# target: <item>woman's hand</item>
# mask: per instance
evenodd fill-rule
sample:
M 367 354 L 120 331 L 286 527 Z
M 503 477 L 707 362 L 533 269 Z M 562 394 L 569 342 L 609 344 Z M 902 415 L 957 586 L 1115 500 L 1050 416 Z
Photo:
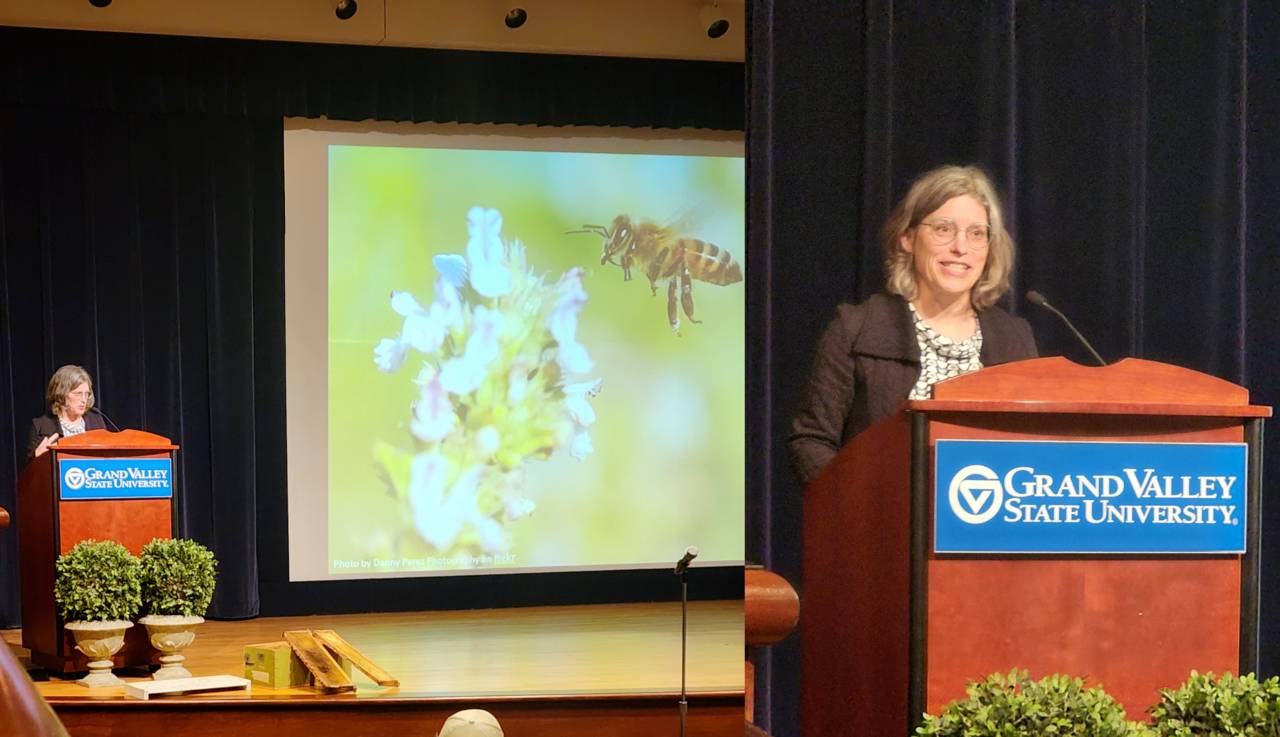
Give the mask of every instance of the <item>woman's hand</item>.
M 47 451 L 49 446 L 59 438 L 59 433 L 55 433 L 44 438 L 37 447 L 34 452 L 33 457 L 38 457 Z

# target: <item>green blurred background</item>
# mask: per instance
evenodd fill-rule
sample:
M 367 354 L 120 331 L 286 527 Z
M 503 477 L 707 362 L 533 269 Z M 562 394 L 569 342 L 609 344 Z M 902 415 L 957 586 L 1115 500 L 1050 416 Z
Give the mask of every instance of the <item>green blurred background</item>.
M 403 319 L 389 308 L 391 291 L 410 291 L 424 307 L 433 299 L 433 255 L 466 252 L 466 210 L 477 205 L 499 209 L 504 219 L 502 238 L 524 242 L 531 268 L 552 282 L 572 266 L 583 266 L 589 302 L 582 311 L 578 336 L 597 366 L 586 378 L 603 377 L 602 392 L 592 400 L 599 421 L 590 430 L 596 453 L 579 462 L 562 450 L 549 460 L 526 465 L 526 495 L 538 504 L 533 516 L 511 523 L 515 567 L 617 567 L 670 564 L 689 545 L 699 545 L 702 561 L 742 561 L 744 551 L 744 283 L 721 286 L 694 281 L 697 325 L 682 317 L 680 337 L 667 324 L 665 281 L 653 297 L 641 266 L 626 283 L 618 266 L 600 265 L 601 237 L 564 232 L 588 224 L 609 225 L 617 214 L 668 223 L 694 212 L 698 217 L 680 233 L 716 244 L 744 264 L 744 175 L 742 158 L 339 146 L 329 150 L 328 528 L 331 573 L 353 573 L 332 568 L 332 560 L 393 556 L 413 526 L 376 472 L 372 451 L 379 440 L 409 451 L 414 446 L 408 428 L 420 356 L 414 352 L 396 374 L 377 371 L 372 347 L 399 334 Z

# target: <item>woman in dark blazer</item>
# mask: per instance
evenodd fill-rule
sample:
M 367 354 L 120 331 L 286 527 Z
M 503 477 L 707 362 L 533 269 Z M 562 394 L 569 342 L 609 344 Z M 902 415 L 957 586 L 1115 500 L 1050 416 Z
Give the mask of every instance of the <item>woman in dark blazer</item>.
M 975 167 L 946 166 L 926 173 L 917 179 L 885 225 L 882 238 L 886 269 L 886 292 L 857 305 L 840 305 L 819 343 L 816 359 L 789 441 L 792 464 L 806 486 L 847 441 L 878 420 L 895 413 L 904 399 L 930 397 L 934 383 L 991 365 L 1035 357 L 1037 352 L 1029 324 L 994 305 L 1007 290 L 1015 256 L 1015 242 L 1005 229 L 998 195 L 986 175 Z
M 49 381 L 46 396 L 50 413 L 32 419 L 26 455 L 27 462 L 47 451 L 50 445 L 62 437 L 79 434 L 89 430 L 105 429 L 105 422 L 99 414 L 89 414 L 94 404 L 91 375 L 82 367 L 74 365 L 64 365 L 57 370 Z

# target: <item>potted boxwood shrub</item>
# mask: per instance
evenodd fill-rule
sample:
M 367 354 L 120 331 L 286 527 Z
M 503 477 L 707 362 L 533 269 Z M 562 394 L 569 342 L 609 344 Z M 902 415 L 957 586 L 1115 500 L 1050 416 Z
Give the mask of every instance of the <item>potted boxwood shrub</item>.
M 122 681 L 111 673 L 112 657 L 123 645 L 125 630 L 132 627 L 132 620 L 140 608 L 140 579 L 139 562 L 124 546 L 112 541 L 84 540 L 56 560 L 55 600 L 66 629 L 72 632 L 76 642 L 76 648 L 90 658 L 89 675 L 77 682 L 88 687 L 108 687 L 121 685 Z
M 191 677 L 190 672 L 181 664 L 186 658 L 180 653 L 194 641 L 196 625 L 202 624 L 215 587 L 217 562 L 211 551 L 196 541 L 187 539 L 154 539 L 142 549 L 140 558 L 142 603 L 146 615 L 139 620 L 147 629 L 152 646 L 161 652 L 161 667 L 152 675 L 155 680 Z
M 1126 720 L 1124 708 L 1100 687 L 1085 688 L 1082 679 L 1060 675 L 1051 675 L 1033 682 L 1025 671 L 1016 670 L 1006 675 L 995 673 L 982 682 L 971 682 L 967 687 L 968 698 L 949 703 L 938 716 L 928 715 L 915 734 L 922 737 L 1038 737 L 1045 735 L 1088 737 L 1148 737 L 1152 734 L 1145 724 Z

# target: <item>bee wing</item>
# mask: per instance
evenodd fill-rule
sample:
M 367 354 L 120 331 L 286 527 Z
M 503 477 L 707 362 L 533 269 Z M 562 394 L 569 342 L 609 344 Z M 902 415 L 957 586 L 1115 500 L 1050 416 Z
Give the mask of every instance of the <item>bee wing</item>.
M 455 287 L 461 289 L 468 281 L 468 269 L 466 260 L 461 254 L 440 254 L 433 257 L 433 264 L 439 273 Z
M 699 202 L 684 205 L 678 209 L 674 215 L 667 222 L 666 229 L 673 235 L 693 235 L 710 220 L 711 213 L 709 207 L 704 203 Z

